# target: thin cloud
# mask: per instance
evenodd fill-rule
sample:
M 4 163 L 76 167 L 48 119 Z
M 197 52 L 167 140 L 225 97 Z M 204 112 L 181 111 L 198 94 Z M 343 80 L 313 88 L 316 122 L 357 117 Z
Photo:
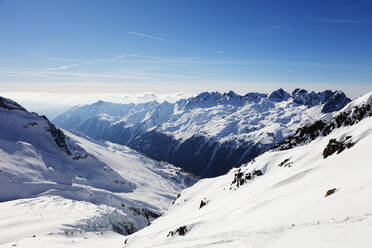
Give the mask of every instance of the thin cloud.
M 322 19 L 321 22 L 337 24 L 365 24 L 372 23 L 372 20 L 361 20 L 345 19 Z
M 225 55 L 227 53 L 221 50 L 215 50 L 215 52 L 221 54 Z
M 47 80 L 53 79 L 54 81 L 75 82 L 86 81 L 103 82 L 101 81 L 108 82 L 110 81 L 115 82 L 122 82 L 126 80 L 137 81 L 142 81 L 159 80 L 192 79 L 193 77 L 189 75 L 166 73 L 157 72 L 138 69 L 122 69 L 118 71 L 112 72 L 75 72 L 60 70 L 43 70 L 27 69 L 21 70 L 4 69 L 0 68 L 0 73 L 3 75 L 13 77 L 19 77 L 17 76 L 26 77 L 29 79 L 33 78 L 39 80 Z
M 46 71 L 59 71 L 64 70 L 75 67 L 80 66 L 77 64 L 73 64 L 69 65 L 66 65 L 58 67 L 52 68 L 48 68 L 44 70 Z
M 230 37 L 235 38 L 241 38 L 250 37 L 253 35 L 262 35 L 273 34 L 285 29 L 286 28 L 280 25 L 268 25 L 270 26 L 265 26 L 254 28 L 247 29 L 239 34 L 237 34 Z
M 149 35 L 141 33 L 133 32 L 127 32 L 132 35 L 141 37 L 150 39 L 154 40 L 161 41 L 165 42 L 170 43 L 181 45 L 186 45 L 183 43 L 175 41 L 162 38 Z

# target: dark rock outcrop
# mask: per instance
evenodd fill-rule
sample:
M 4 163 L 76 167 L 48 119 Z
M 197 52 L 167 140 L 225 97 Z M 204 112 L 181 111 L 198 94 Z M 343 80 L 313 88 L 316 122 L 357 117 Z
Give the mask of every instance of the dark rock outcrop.
M 281 88 L 277 90 L 272 92 L 269 96 L 268 98 L 273 101 L 280 102 L 280 101 L 284 101 L 288 100 L 291 96 L 290 94 Z
M 186 226 L 182 226 L 173 231 L 170 231 L 167 236 L 167 237 L 176 235 L 177 233 L 180 236 L 184 236 L 187 232 L 188 231 Z
M 325 195 L 324 197 L 328 197 L 330 195 L 335 193 L 337 189 L 335 188 L 328 190 Z
M 201 200 L 199 207 L 199 209 L 200 209 L 205 206 L 207 205 L 208 201 L 204 198 L 205 199 Z
M 309 93 L 307 90 L 296 88 L 292 93 L 293 102 L 298 103 L 296 104 L 304 105 L 308 107 L 312 107 L 320 104 L 324 104 L 322 109 L 322 113 L 328 113 L 340 110 L 347 104 L 352 101 L 341 91 L 335 91 L 327 90 L 322 92 L 316 93 L 313 91 Z
M 136 216 L 142 216 L 146 218 L 148 222 L 148 224 L 155 219 L 161 216 L 160 215 L 160 214 L 154 212 L 147 209 L 134 207 L 135 206 L 130 206 L 129 208 L 133 213 Z
M 47 121 L 48 125 L 48 126 L 46 129 L 52 136 L 55 142 L 58 146 L 63 151 L 69 156 L 73 155 L 72 154 L 67 145 L 66 141 L 67 137 L 66 136 L 61 129 L 58 128 L 54 125 L 44 116 L 42 117 Z
M 254 170 L 249 172 L 249 171 L 242 172 L 240 168 L 237 173 L 234 174 L 234 178 L 229 189 L 238 188 L 246 183 L 247 181 L 252 180 L 256 177 L 258 176 L 262 176 L 263 174 L 264 173 L 260 170 Z
M 283 141 L 273 147 L 273 149 L 285 150 L 290 149 L 296 146 L 308 143 L 320 136 L 326 136 L 330 134 L 334 130 L 341 127 L 346 126 L 351 126 L 357 123 L 363 119 L 367 118 L 372 116 L 372 109 L 371 104 L 363 104 L 360 106 L 354 106 L 351 112 L 342 112 L 335 116 L 332 120 L 328 121 L 324 120 L 319 120 L 312 124 L 307 126 L 302 127 L 296 130 L 295 134 L 287 138 Z
M 323 103 L 324 102 L 325 104 L 322 110 L 322 113 L 328 113 L 340 110 L 341 109 L 347 104 L 352 101 L 350 100 L 352 99 L 347 98 L 345 94 L 343 92 L 339 91 L 335 92 L 330 92 L 327 96 L 322 102 Z
M 348 140 L 352 137 L 351 136 L 347 136 L 344 140 L 340 141 L 338 141 L 335 139 L 330 139 L 329 142 L 323 152 L 323 155 L 324 159 L 332 155 L 337 152 L 337 155 L 346 149 L 352 148 L 351 147 L 355 144 Z
M 11 100 L 0 96 L 0 108 L 3 108 L 9 110 L 18 110 L 25 111 L 26 113 L 26 109 L 22 107 L 22 106 L 15 102 Z
M 279 164 L 278 163 L 278 167 L 291 167 L 293 163 L 294 162 L 290 162 L 290 159 L 286 159 L 283 161 Z

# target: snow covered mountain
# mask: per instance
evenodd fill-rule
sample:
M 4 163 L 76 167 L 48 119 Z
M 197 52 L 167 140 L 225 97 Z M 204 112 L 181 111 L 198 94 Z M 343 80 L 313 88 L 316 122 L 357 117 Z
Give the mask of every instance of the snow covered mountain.
M 97 233 L 113 231 L 120 234 L 107 234 L 114 237 L 132 233 L 146 226 L 153 220 L 165 212 L 180 190 L 191 185 L 197 181 L 196 177 L 168 163 L 155 161 L 127 147 L 107 142 L 97 142 L 88 138 L 58 129 L 44 116 L 28 112 L 21 105 L 0 96 L 0 246 L 15 246 L 24 239 L 43 236 L 55 241 L 61 234 L 73 236 L 78 233 L 84 236 L 88 230 Z
M 313 123 L 298 129 L 295 133 L 272 150 L 265 153 L 239 168 L 235 168 L 225 175 L 215 178 L 201 180 L 193 186 L 183 191 L 166 214 L 152 222 L 151 225 L 128 237 L 125 243 L 125 248 L 138 247 L 179 247 L 260 247 L 264 248 L 301 247 L 307 248 L 322 247 L 353 247 L 364 248 L 371 247 L 372 239 L 372 168 L 370 155 L 372 144 L 372 92 L 351 102 L 340 111 L 323 115 Z
M 223 94 L 216 92 L 209 93 L 205 92 L 191 98 L 179 100 L 175 104 L 151 102 L 143 104 L 117 104 L 100 101 L 91 105 L 76 107 L 59 116 L 53 121 L 62 128 L 77 130 L 93 138 L 105 140 L 125 145 L 142 152 L 158 160 L 164 160 L 204 177 L 222 175 L 232 168 L 247 162 L 258 155 L 263 153 L 295 132 L 297 128 L 312 122 L 322 114 L 339 110 L 351 101 L 340 91 L 333 92 L 329 90 L 317 93 L 299 89 L 294 90 L 291 95 L 280 88 L 270 94 L 250 93 L 243 96 L 238 95 L 231 91 Z

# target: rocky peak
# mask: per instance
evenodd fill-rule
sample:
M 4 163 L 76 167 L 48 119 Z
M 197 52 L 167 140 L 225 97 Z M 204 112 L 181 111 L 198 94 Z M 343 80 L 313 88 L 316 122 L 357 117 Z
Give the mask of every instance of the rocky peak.
M 244 99 L 247 101 L 258 101 L 263 98 L 267 98 L 268 96 L 267 94 L 254 92 L 251 92 L 244 95 Z
M 217 105 L 222 96 L 219 92 L 203 92 L 198 95 L 194 97 L 189 98 L 189 99 L 185 107 L 187 108 L 202 107 L 211 107 Z
M 298 104 L 302 104 L 306 105 L 306 104 L 308 100 L 307 95 L 308 95 L 308 91 L 304 89 L 302 89 L 296 88 L 292 93 L 292 97 L 294 102 Z
M 230 104 L 239 106 L 244 104 L 243 99 L 243 97 L 237 94 L 233 91 L 230 90 L 228 93 L 224 93 L 222 96 L 222 98 L 218 100 L 218 103 L 221 104 Z
M 280 102 L 280 101 L 284 101 L 288 100 L 291 96 L 289 93 L 284 90 L 285 89 L 280 88 L 280 89 L 274 91 L 269 95 L 269 99 L 273 101 Z
M 22 107 L 22 106 L 15 102 L 11 100 L 0 96 L 0 107 L 8 110 L 17 110 L 26 111 L 26 109 Z
M 329 113 L 335 111 L 337 111 L 341 109 L 347 104 L 352 101 L 341 91 L 337 91 L 335 92 L 331 92 L 332 94 L 327 97 L 326 103 L 324 106 L 322 110 L 322 113 Z
M 312 90 L 309 94 L 308 90 L 296 88 L 292 93 L 293 102 L 310 107 L 312 107 L 321 104 L 325 104 L 322 110 L 322 113 L 328 113 L 340 110 L 347 104 L 351 101 L 342 91 L 335 91 L 327 90 L 322 92 L 316 93 Z
M 62 130 L 59 129 L 48 120 L 46 116 L 39 116 L 38 114 L 34 113 L 29 113 L 27 110 L 17 103 L 11 100 L 6 98 L 0 97 L 0 108 L 3 108 L 9 110 L 20 110 L 25 112 L 31 115 L 34 115 L 41 119 L 40 120 L 44 119 L 47 123 L 48 127 L 46 129 L 52 136 L 55 142 L 58 146 L 63 151 L 68 155 L 72 155 L 72 154 L 69 149 L 66 142 L 67 137 L 65 135 Z M 29 125 L 33 126 L 39 124 L 36 122 L 30 122 Z
M 233 91 L 231 90 L 227 93 L 222 94 L 225 96 L 228 96 L 232 98 L 235 97 L 239 97 L 239 95 L 238 95 Z

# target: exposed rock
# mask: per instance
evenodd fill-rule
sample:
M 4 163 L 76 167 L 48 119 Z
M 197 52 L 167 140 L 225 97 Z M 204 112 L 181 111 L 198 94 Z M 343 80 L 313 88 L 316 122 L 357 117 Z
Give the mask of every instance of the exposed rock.
M 200 209 L 205 206 L 206 206 L 208 202 L 206 198 L 202 199 L 204 200 L 201 200 L 199 208 Z
M 252 176 L 262 176 L 263 174 L 261 170 L 254 170 L 252 174 L 254 175 Z
M 66 140 L 66 136 L 63 132 L 63 131 L 59 129 L 55 126 L 44 116 L 41 116 L 48 121 L 48 128 L 46 128 L 47 131 L 51 133 L 52 137 L 53 137 L 55 142 L 60 148 L 62 150 L 69 156 L 73 155 L 72 154 L 67 145 Z
M 88 154 L 86 154 L 76 153 L 73 157 L 72 159 L 76 160 L 80 160 L 85 159 L 88 157 Z
M 330 134 L 334 129 L 339 128 L 345 126 L 350 126 L 355 124 L 365 118 L 371 117 L 372 111 L 371 113 L 372 108 L 370 104 L 364 104 L 360 106 L 355 106 L 351 112 L 342 112 L 329 121 L 319 120 L 312 124 L 307 126 L 302 127 L 296 130 L 295 134 L 289 137 L 283 141 L 273 147 L 273 149 L 284 150 L 290 149 L 296 146 L 308 143 L 320 136 L 326 136 Z
M 182 194 L 178 193 L 175 199 L 172 203 L 173 206 L 174 204 L 179 197 L 181 197 L 181 195 Z
M 272 92 L 269 96 L 269 99 L 273 101 L 278 101 L 276 102 L 284 101 L 288 100 L 291 96 L 290 94 L 281 88 L 277 90 Z
M 173 231 L 170 231 L 167 236 L 167 237 L 176 235 L 177 233 L 180 236 L 184 236 L 187 232 L 188 231 L 186 226 L 182 226 Z
M 328 113 L 340 110 L 341 109 L 347 104 L 352 101 L 343 93 L 344 92 L 338 91 L 334 93 L 332 91 L 328 97 L 327 97 L 325 101 L 326 103 L 323 108 L 322 111 L 322 113 Z
M 315 139 L 320 135 L 322 130 L 326 127 L 326 123 L 321 120 L 320 120 L 310 125 L 299 128 L 295 133 L 295 134 L 289 137 L 285 140 L 273 147 L 273 149 L 285 150 L 290 149 L 300 144 L 306 143 L 311 141 Z
M 250 92 L 252 93 L 248 93 L 243 97 L 245 101 L 250 102 L 257 102 L 261 99 L 266 98 L 269 96 L 266 94 L 262 93 Z
M 293 102 L 298 103 L 296 104 L 308 105 L 309 103 L 308 91 L 304 89 L 302 89 L 296 88 L 292 93 Z
M 22 106 L 15 102 L 11 100 L 0 96 L 0 107 L 8 110 L 17 110 L 26 111 L 26 109 L 22 107 Z
M 312 107 L 321 104 L 325 104 L 322 110 L 322 113 L 328 113 L 342 109 L 343 107 L 351 101 L 343 92 L 339 91 L 335 91 L 335 92 L 328 90 L 322 92 L 316 93 L 313 91 L 309 93 L 307 90 L 296 88 L 292 93 L 293 102 L 307 106 Z
M 264 173 L 260 170 L 254 170 L 251 172 L 246 171 L 243 173 L 240 168 L 237 173 L 234 174 L 234 178 L 231 184 L 230 190 L 231 189 L 233 189 L 233 186 L 237 186 L 235 187 L 238 188 L 246 183 L 247 181 L 252 180 L 257 176 L 262 176 L 263 174 Z
M 335 188 L 328 190 L 325 195 L 324 197 L 326 197 L 330 195 L 335 193 L 337 189 Z
M 344 139 L 344 140 L 340 142 L 335 139 L 330 139 L 329 142 L 323 152 L 323 155 L 324 159 L 330 156 L 336 152 L 338 154 L 345 150 L 350 148 L 355 144 L 351 142 L 346 142 L 352 137 L 350 136 L 349 136 Z
M 289 162 L 290 160 L 290 159 L 286 159 L 283 161 L 279 164 L 278 163 L 278 167 L 292 167 L 290 166 L 294 163 L 293 162 Z
M 153 212 L 147 209 L 134 207 L 135 206 L 130 206 L 129 208 L 133 213 L 136 216 L 142 216 L 146 218 L 148 222 L 149 223 L 155 219 L 161 216 L 160 215 L 160 214 Z

